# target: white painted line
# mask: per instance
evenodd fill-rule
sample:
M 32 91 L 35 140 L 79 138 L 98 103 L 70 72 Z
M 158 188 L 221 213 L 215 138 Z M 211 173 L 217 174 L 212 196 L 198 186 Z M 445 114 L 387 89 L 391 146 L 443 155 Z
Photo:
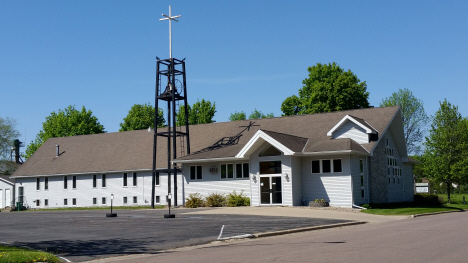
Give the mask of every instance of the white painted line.
M 222 238 L 218 238 L 218 240 L 223 240 L 236 239 L 251 238 L 255 236 L 251 234 L 246 234 L 242 235 L 234 236 Z
M 221 229 L 220 233 L 218 237 L 218 240 L 222 239 L 221 238 L 224 227 L 224 224 Z

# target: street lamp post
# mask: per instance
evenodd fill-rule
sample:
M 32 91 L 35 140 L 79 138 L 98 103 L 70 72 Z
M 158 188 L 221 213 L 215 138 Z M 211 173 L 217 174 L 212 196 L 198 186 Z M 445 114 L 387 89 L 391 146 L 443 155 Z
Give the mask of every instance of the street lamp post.
M 113 202 L 114 196 L 115 195 L 111 194 L 111 213 L 107 213 L 106 216 L 107 217 L 117 217 L 117 214 L 112 212 L 113 206 Z

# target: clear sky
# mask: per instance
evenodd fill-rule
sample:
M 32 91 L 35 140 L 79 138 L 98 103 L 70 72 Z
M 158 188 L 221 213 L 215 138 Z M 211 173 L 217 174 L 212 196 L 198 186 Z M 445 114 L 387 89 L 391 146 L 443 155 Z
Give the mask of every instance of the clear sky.
M 297 93 L 308 74 L 307 68 L 318 63 L 336 63 L 346 70 L 350 69 L 362 81 L 366 81 L 371 105 L 378 106 L 383 99 L 400 88 L 407 88 L 423 101 L 428 115 L 433 115 L 444 98 L 458 107 L 463 116 L 468 116 L 467 94 L 468 82 L 468 1 L 193 1 L 5 1 L 0 5 L 0 118 L 10 117 L 16 120 L 21 140 L 29 143 L 36 135 L 51 112 L 73 105 L 79 110 L 83 105 L 91 110 L 108 132 L 117 132 L 123 119 L 133 104 L 154 103 L 155 69 L 155 57 L 169 58 L 168 21 L 159 21 L 163 13 L 168 15 L 168 5 L 172 5 L 172 15 L 182 15 L 178 23 L 173 21 L 173 57 L 186 60 L 187 84 L 189 104 L 205 99 L 216 103 L 217 112 L 214 119 L 218 122 L 228 121 L 231 112 L 244 111 L 248 115 L 255 109 L 281 117 L 280 105 L 285 98 Z

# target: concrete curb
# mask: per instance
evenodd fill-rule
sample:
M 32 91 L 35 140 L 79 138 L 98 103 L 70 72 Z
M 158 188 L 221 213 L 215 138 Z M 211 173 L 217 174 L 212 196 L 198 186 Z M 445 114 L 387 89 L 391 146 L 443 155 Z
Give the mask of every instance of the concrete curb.
M 448 213 L 461 212 L 465 212 L 465 210 L 450 210 L 452 211 L 448 211 L 436 212 L 430 213 L 418 214 L 412 215 L 409 217 L 414 218 L 424 216 L 435 215 Z
M 364 221 L 353 221 L 355 222 L 340 223 L 328 225 L 318 226 L 307 227 L 292 229 L 277 231 L 268 232 L 253 234 L 253 237 L 256 238 L 266 237 L 273 236 L 282 235 L 286 234 L 302 232 L 309 231 L 325 229 L 341 227 L 348 226 L 364 224 L 368 223 Z

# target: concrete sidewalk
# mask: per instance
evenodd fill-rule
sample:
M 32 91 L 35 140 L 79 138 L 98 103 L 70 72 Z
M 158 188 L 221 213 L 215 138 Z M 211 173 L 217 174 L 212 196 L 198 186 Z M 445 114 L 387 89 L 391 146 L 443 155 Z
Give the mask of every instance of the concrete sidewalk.
M 198 211 L 186 213 L 183 214 L 229 214 L 248 215 L 271 216 L 300 217 L 312 218 L 335 219 L 362 221 L 370 223 L 378 223 L 399 220 L 411 218 L 408 216 L 389 216 L 375 215 L 358 212 L 354 212 L 343 210 L 333 210 L 333 207 L 329 210 L 317 209 L 306 207 L 284 207 L 272 206 L 270 207 L 224 207 L 205 209 Z

